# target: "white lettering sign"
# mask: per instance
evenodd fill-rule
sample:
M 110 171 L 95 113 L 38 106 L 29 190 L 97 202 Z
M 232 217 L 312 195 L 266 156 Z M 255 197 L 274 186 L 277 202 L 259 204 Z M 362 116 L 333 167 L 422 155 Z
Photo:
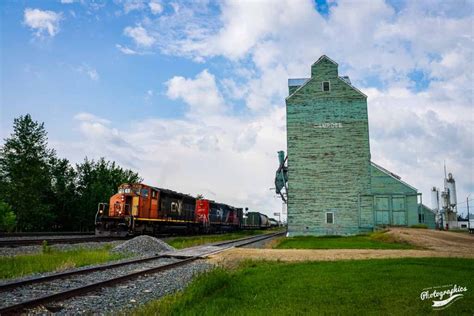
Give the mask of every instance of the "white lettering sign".
M 318 123 L 313 126 L 316 128 L 343 128 L 342 123 L 338 122 L 334 122 L 332 123 Z

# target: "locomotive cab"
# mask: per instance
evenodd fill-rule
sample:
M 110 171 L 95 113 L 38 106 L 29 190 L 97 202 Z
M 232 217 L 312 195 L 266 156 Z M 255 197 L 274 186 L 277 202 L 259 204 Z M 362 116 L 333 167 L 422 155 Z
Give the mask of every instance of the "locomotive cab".
M 111 197 L 108 204 L 104 203 L 99 203 L 98 210 L 96 217 L 96 235 L 109 236 L 124 236 L 128 235 L 133 224 L 133 217 L 138 215 L 138 210 L 140 203 L 140 199 L 143 195 L 145 199 L 148 195 L 148 190 L 145 185 L 139 184 L 123 184 L 118 187 L 118 192 Z

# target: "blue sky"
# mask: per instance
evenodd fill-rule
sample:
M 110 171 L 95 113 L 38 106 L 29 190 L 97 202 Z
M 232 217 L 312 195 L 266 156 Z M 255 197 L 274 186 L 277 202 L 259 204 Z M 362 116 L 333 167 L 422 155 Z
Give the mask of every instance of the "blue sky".
M 282 207 L 270 189 L 277 160 L 276 151 L 286 148 L 285 119 L 285 103 L 287 78 L 308 77 L 311 63 L 324 53 L 338 62 L 340 75 L 349 75 L 354 85 L 368 95 L 372 159 L 395 173 L 424 193 L 424 202 L 429 204 L 429 188 L 442 185 L 444 160 L 457 179 L 460 200 L 474 190 L 472 79 L 473 61 L 472 1 L 305 1 L 197 1 L 119 0 L 102 2 L 81 0 L 51 1 L 4 1 L 0 3 L 1 15 L 1 139 L 10 135 L 13 118 L 30 112 L 34 119 L 45 122 L 51 145 L 63 156 L 74 162 L 102 156 L 138 170 L 148 183 L 193 194 L 202 193 L 210 198 L 250 207 L 270 213 Z

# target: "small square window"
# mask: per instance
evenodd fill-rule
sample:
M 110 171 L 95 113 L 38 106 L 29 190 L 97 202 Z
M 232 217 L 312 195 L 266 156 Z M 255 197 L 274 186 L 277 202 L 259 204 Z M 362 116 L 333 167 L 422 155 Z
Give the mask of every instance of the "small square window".
M 329 224 L 333 224 L 334 222 L 334 213 L 332 212 L 327 212 L 326 215 L 326 223 Z
M 322 83 L 322 90 L 326 92 L 330 91 L 330 83 L 329 81 L 325 81 L 323 82 Z

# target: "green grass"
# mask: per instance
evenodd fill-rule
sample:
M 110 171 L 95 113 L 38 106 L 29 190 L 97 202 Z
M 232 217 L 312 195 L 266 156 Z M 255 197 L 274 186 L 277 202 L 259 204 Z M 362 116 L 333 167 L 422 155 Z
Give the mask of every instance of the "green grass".
M 134 311 L 133 315 L 416 315 L 439 314 L 431 308 L 432 302 L 428 300 L 420 301 L 420 294 L 424 288 L 454 284 L 468 288 L 463 297 L 456 301 L 440 313 L 448 315 L 472 315 L 474 311 L 474 259 L 433 258 L 419 259 L 391 259 L 293 263 L 269 262 L 244 262 L 238 269 L 229 271 L 217 269 L 197 277 L 184 291 L 147 304 Z
M 4 279 L 24 276 L 29 274 L 63 270 L 78 267 L 105 262 L 125 257 L 123 255 L 113 254 L 110 253 L 110 247 L 104 247 L 99 249 L 89 250 L 79 248 L 74 250 L 66 251 L 57 251 L 47 247 L 43 247 L 43 253 L 23 255 L 0 257 L 0 279 Z
M 167 243 L 177 249 L 180 249 L 199 245 L 209 243 L 229 240 L 247 237 L 250 236 L 267 233 L 274 231 L 275 230 L 243 230 L 236 232 L 219 234 L 215 235 L 204 235 L 185 237 L 179 237 L 173 238 L 166 240 Z
M 365 235 L 347 236 L 302 236 L 286 238 L 282 238 L 278 244 L 276 244 L 274 248 L 283 249 L 414 249 L 416 246 L 394 240 L 385 231 L 381 231 Z

